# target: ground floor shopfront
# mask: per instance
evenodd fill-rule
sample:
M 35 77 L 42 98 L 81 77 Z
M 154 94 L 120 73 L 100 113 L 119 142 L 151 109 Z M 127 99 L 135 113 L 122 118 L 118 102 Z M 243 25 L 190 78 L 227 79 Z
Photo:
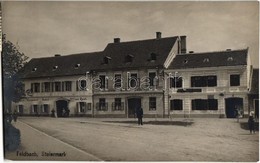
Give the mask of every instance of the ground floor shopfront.
M 189 117 L 218 117 L 235 118 L 238 110 L 246 117 L 250 113 L 248 96 L 245 94 L 227 94 L 223 95 L 219 94 L 183 94 L 167 96 L 163 96 L 163 92 L 156 92 L 152 94 L 144 92 L 142 93 L 114 94 L 98 94 L 91 96 L 69 97 L 56 97 L 26 98 L 17 103 L 13 103 L 13 110 L 16 110 L 20 115 L 33 116 L 51 116 L 55 111 L 55 116 L 59 117 L 74 116 L 99 117 L 112 117 L 131 118 L 135 117 L 135 112 L 139 107 L 143 107 L 144 117 L 148 118 Z

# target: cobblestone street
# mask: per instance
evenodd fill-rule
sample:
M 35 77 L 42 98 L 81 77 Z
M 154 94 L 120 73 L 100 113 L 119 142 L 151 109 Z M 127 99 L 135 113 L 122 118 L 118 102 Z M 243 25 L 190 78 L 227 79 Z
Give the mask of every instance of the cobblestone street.
M 258 155 L 259 137 L 258 132 L 251 135 L 248 130 L 242 129 L 235 119 L 199 118 L 186 120 L 181 118 L 170 121 L 169 119 L 144 119 L 144 126 L 138 126 L 135 119 L 118 119 L 68 118 L 30 117 L 23 117 L 14 125 L 21 130 L 22 140 L 22 144 L 18 151 L 21 152 L 37 152 L 40 156 L 42 151 L 49 152 L 66 152 L 66 157 L 25 157 L 17 156 L 17 151 L 6 154 L 6 159 L 19 160 L 29 159 L 48 160 L 83 160 L 90 161 L 94 160 L 119 161 L 252 161 L 254 162 L 258 160 Z M 246 122 L 248 119 L 241 119 L 240 122 Z M 164 122 L 169 121 L 169 123 Z

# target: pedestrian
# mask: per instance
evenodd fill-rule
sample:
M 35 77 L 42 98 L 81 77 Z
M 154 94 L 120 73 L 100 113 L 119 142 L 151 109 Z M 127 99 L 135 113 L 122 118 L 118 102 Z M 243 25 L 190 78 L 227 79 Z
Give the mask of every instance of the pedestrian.
M 51 117 L 55 117 L 55 110 L 53 108 L 51 111 Z
M 253 131 L 255 134 L 255 122 L 253 114 L 254 116 L 254 114 L 251 110 L 248 121 L 248 125 L 250 132 L 251 135 Z
M 143 125 L 142 119 L 143 117 L 143 110 L 141 106 L 140 108 L 138 108 L 136 112 L 138 120 L 138 125 Z
M 16 111 L 14 111 L 13 116 L 14 122 L 18 121 L 17 120 L 17 118 L 18 116 Z

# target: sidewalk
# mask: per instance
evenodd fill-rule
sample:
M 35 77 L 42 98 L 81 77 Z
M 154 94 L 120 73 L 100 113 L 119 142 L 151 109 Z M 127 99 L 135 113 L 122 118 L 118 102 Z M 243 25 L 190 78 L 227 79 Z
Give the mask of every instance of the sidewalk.
M 15 127 L 19 129 L 21 133 L 21 144 L 19 148 L 15 151 L 11 152 L 6 152 L 5 155 L 5 159 L 8 160 L 43 160 L 64 161 L 68 160 L 87 161 L 99 161 L 101 160 L 93 155 L 92 155 L 73 146 L 62 141 L 52 137 L 22 122 L 17 121 L 19 122 L 13 123 Z

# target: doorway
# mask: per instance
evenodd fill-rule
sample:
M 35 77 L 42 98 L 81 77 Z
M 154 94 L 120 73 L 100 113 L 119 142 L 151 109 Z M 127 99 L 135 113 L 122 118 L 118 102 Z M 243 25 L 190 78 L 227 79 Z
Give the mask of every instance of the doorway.
M 128 116 L 129 118 L 133 118 L 135 117 L 135 113 L 137 108 L 141 107 L 141 98 L 132 98 L 128 99 Z
M 243 109 L 243 98 L 229 98 L 225 99 L 226 117 L 229 118 L 236 118 L 236 109 Z
M 254 99 L 254 110 L 255 118 L 259 119 L 259 99 Z
M 64 117 L 65 115 L 64 114 L 68 109 L 68 102 L 65 100 L 58 100 L 57 102 L 56 100 L 56 105 L 57 117 Z

